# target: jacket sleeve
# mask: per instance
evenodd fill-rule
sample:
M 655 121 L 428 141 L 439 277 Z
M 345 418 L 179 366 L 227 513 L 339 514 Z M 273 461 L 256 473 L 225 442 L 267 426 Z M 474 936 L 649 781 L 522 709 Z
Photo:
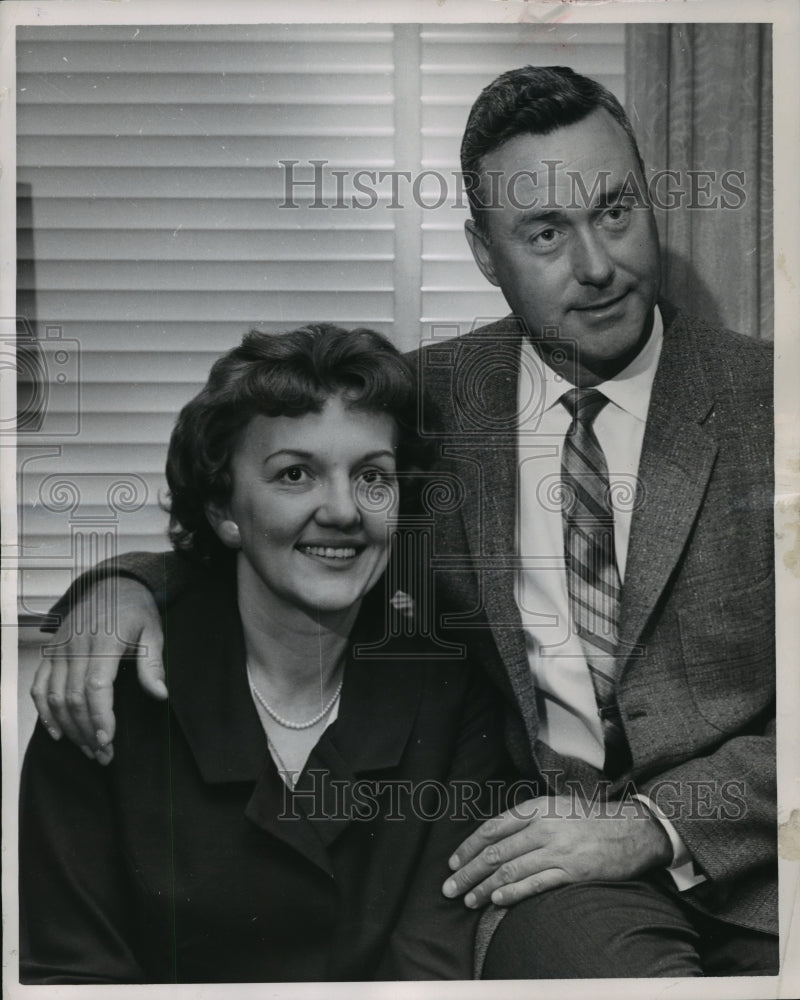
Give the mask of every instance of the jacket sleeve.
M 58 616 L 59 621 L 97 585 L 101 585 L 111 577 L 118 576 L 135 580 L 150 590 L 160 611 L 170 604 L 190 586 L 200 569 L 186 558 L 172 551 L 160 553 L 139 552 L 127 553 L 102 561 L 80 575 L 52 608 L 50 614 Z M 49 631 L 55 631 L 55 627 L 50 627 Z
M 374 978 L 378 980 L 464 980 L 473 977 L 475 932 L 480 914 L 467 908 L 461 900 L 447 899 L 440 890 L 449 873 L 448 859 L 467 836 L 483 821 L 499 811 L 510 768 L 502 748 L 501 714 L 496 694 L 481 675 L 473 680 L 466 697 L 459 740 L 446 783 L 448 791 L 447 814 L 432 823 L 425 845 L 407 892 L 406 901 Z
M 637 781 L 638 790 L 649 796 L 678 832 L 697 869 L 708 881 L 687 891 L 688 898 L 738 923 L 771 933 L 777 933 L 777 852 L 774 589 L 771 579 L 761 582 L 739 578 L 732 587 L 697 601 L 697 606 L 680 613 L 677 634 L 654 650 L 660 670 L 650 674 L 652 703 L 662 703 L 661 719 L 671 719 L 672 732 L 662 727 L 660 739 L 669 738 L 671 752 L 653 760 L 646 779 Z M 673 675 L 685 685 L 685 691 L 673 690 L 673 700 L 680 694 L 680 714 L 670 707 L 667 674 Z M 635 724 L 651 722 L 652 713 Z
M 107 770 L 90 762 L 68 741 L 53 742 L 39 723 L 28 747 L 21 780 L 19 876 L 20 904 L 20 981 L 26 984 L 85 984 L 141 982 L 146 980 L 135 954 L 132 896 L 123 866 Z
M 768 347 L 742 338 L 708 339 L 707 369 L 715 376 L 715 403 L 705 425 L 717 447 L 714 468 L 672 587 L 666 594 L 654 632 L 647 692 L 637 692 L 637 700 L 650 702 L 647 715 L 633 721 L 637 729 L 656 728 L 659 747 L 649 758 L 647 779 L 637 781 L 638 790 L 650 796 L 674 826 L 706 882 L 686 891 L 688 898 L 736 923 L 777 934 L 777 812 L 776 807 L 774 521 L 772 358 Z
M 776 738 L 775 718 L 771 718 L 760 732 L 731 737 L 713 753 L 686 761 L 639 785 L 639 789 L 652 798 L 678 831 L 697 869 L 709 880 L 686 893 L 698 903 L 715 911 L 735 894 L 741 897 L 740 908 L 747 913 L 746 922 L 755 929 L 777 935 L 777 908 L 767 904 L 754 888 L 765 880 L 777 883 Z

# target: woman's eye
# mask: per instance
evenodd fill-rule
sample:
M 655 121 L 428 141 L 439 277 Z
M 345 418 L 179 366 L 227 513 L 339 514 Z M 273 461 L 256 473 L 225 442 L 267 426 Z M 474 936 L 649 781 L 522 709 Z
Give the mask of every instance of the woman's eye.
M 388 483 L 393 481 L 393 474 L 385 470 L 376 468 L 364 470 L 360 474 L 360 480 L 365 484 L 370 485 L 380 483 Z
M 355 494 L 360 507 L 366 512 L 386 512 L 393 506 L 397 499 L 397 478 L 395 472 L 377 468 L 370 468 L 360 471 L 355 482 Z
M 292 484 L 297 484 L 305 482 L 309 475 L 307 470 L 301 466 L 293 466 L 282 470 L 278 477 L 281 482 Z

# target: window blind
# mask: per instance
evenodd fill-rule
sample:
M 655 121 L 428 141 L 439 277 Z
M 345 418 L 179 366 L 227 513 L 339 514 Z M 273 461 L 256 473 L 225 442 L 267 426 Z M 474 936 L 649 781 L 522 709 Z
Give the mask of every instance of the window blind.
M 29 324 L 41 361 L 35 373 L 26 368 L 21 378 L 45 380 L 40 426 L 20 435 L 21 614 L 42 613 L 87 561 L 116 551 L 164 549 L 166 517 L 160 507 L 167 440 L 178 410 L 201 386 L 214 358 L 253 326 L 276 332 L 314 319 L 373 326 L 407 349 L 431 334 L 465 332 L 476 318 L 504 315 L 504 304 L 473 265 L 462 231 L 467 208 L 455 204 L 459 142 L 469 107 L 481 88 L 503 70 L 528 62 L 567 64 L 599 78 L 624 99 L 624 28 L 616 26 L 378 25 L 19 27 L 17 36 L 18 216 L 18 312 Z M 375 204 L 354 206 L 356 172 L 408 172 L 393 196 L 391 175 L 373 183 Z M 414 200 L 411 181 L 434 170 L 446 183 L 446 202 L 431 209 L 442 184 L 430 174 Z
M 594 78 L 609 88 L 625 106 L 625 80 L 624 25 L 557 25 L 523 25 L 493 26 L 489 32 L 486 25 L 453 26 L 431 25 L 422 30 L 422 169 L 431 169 L 453 178 L 458 168 L 460 142 L 471 105 L 481 90 L 503 71 L 525 65 L 565 65 Z M 480 276 L 464 237 L 463 226 L 469 214 L 465 196 L 458 198 L 457 184 L 453 179 L 446 205 L 425 212 L 422 224 L 422 328 L 439 336 L 463 334 L 478 324 L 505 316 L 509 312 L 501 293 Z M 433 204 L 435 192 L 430 192 L 429 203 Z

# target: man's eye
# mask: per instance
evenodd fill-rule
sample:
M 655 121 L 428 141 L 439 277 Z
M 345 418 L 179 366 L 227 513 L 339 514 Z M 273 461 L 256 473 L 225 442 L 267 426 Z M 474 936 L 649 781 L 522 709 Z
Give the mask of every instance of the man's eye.
M 605 219 L 613 225 L 626 224 L 629 218 L 630 212 L 630 207 L 622 205 L 609 208 L 604 213 Z
M 560 246 L 564 236 L 563 232 L 555 228 L 549 227 L 534 234 L 530 239 L 530 243 L 533 248 L 543 251 L 550 251 Z

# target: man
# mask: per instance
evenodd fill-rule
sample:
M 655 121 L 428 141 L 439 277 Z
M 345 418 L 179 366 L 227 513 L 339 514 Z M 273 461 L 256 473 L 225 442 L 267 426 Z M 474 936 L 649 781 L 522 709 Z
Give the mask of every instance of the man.
M 528 67 L 505 74 L 483 91 L 472 110 L 461 149 L 473 213 L 466 234 L 480 271 L 504 292 L 512 317 L 419 353 L 420 380 L 445 417 L 442 469 L 464 487 L 461 507 L 436 515 L 434 568 L 440 588 L 440 622 L 466 630 L 508 703 L 507 742 L 519 773 L 535 784 L 533 797 L 486 823 L 456 851 L 443 892 L 475 907 L 490 903 L 480 943 L 486 978 L 533 978 L 776 973 L 777 965 L 772 519 L 771 364 L 765 345 L 709 327 L 659 303 L 659 247 L 641 160 L 629 122 L 613 94 L 567 69 Z M 50 716 L 45 702 L 46 670 L 33 691 L 41 714 L 82 736 L 108 724 L 108 677 L 98 677 L 90 718 L 79 672 L 60 663 L 52 675 Z M 126 624 L 126 635 L 153 643 L 151 618 Z M 77 726 L 62 708 L 68 684 L 76 705 Z

